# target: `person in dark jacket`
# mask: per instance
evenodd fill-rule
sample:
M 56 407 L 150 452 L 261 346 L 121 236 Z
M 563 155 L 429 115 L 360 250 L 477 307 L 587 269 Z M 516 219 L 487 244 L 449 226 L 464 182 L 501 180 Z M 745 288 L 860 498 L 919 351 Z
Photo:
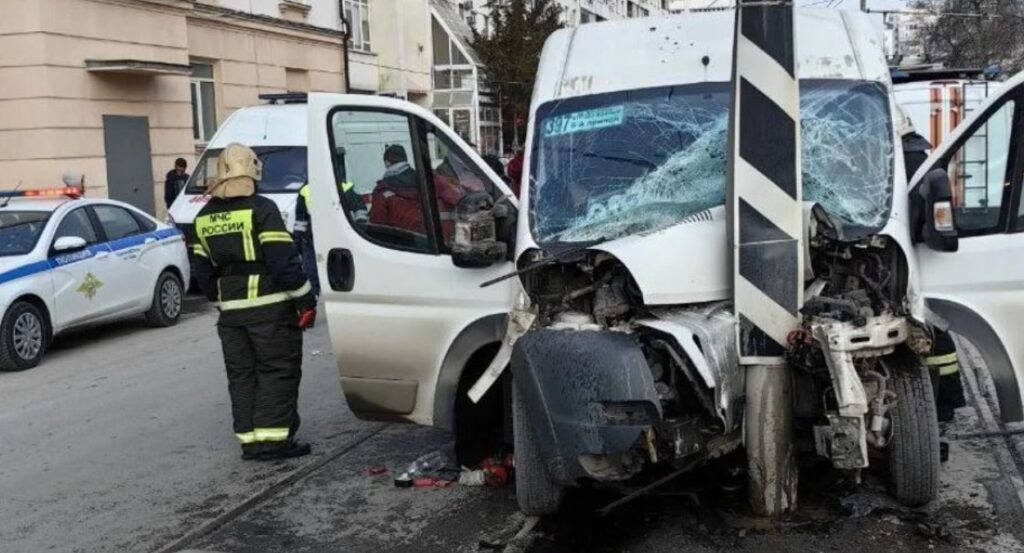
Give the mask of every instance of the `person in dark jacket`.
M 302 356 L 302 331 L 314 324 L 316 303 L 292 239 L 274 202 L 255 193 L 255 182 L 259 180 L 263 168 L 251 148 L 236 143 L 227 146 L 218 159 L 218 174 L 206 191 L 212 197 L 195 218 L 194 273 L 201 291 L 220 311 L 217 327 L 222 346 L 231 399 L 235 433 L 241 444 L 243 460 L 267 460 L 302 456 L 310 453 L 310 446 L 294 440 L 300 423 L 297 405 Z
M 383 156 L 385 167 L 384 175 L 373 190 L 369 218 L 369 223 L 408 231 L 419 234 L 426 234 L 423 217 L 423 208 L 416 171 L 410 166 L 404 146 L 393 144 L 386 148 Z
M 185 159 L 181 158 L 176 158 L 174 169 L 166 173 L 164 193 L 165 205 L 169 209 L 182 189 L 184 188 L 189 176 L 187 172 L 187 163 Z

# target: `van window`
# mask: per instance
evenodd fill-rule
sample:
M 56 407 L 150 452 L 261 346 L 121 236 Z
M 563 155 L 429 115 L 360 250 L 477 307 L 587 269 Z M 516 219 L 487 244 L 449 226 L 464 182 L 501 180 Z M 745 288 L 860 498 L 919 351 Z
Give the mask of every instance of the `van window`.
M 262 179 L 257 183 L 257 190 L 261 193 L 278 193 L 297 192 L 308 179 L 307 162 L 307 148 L 303 146 L 264 146 L 253 148 L 263 165 Z M 216 167 L 216 159 L 223 149 L 207 149 L 190 177 L 186 190 L 188 194 L 204 194 L 207 179 L 214 175 L 207 176 L 207 166 Z

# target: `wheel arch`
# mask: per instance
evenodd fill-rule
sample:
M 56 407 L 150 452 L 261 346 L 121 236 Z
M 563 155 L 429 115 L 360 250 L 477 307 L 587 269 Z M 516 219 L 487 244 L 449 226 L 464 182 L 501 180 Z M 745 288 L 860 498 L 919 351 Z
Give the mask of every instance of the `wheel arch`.
M 466 369 L 473 364 L 479 363 L 479 354 L 487 348 L 500 343 L 505 333 L 507 314 L 491 314 L 476 320 L 465 327 L 457 336 L 448 350 L 442 363 L 435 387 L 433 409 L 433 426 L 450 431 L 455 430 L 456 398 L 460 385 L 467 373 Z
M 976 347 L 984 360 L 993 381 L 1003 422 L 1016 422 L 1024 420 L 1024 411 L 1019 382 L 1010 356 L 1000 337 L 985 319 L 971 308 L 959 303 L 944 299 L 928 298 L 927 303 L 930 310 L 949 323 L 950 329 L 964 337 Z
M 172 264 L 168 264 L 162 269 L 161 273 L 166 272 L 171 272 L 177 278 L 184 288 L 186 288 L 188 283 L 184 283 L 184 277 L 182 273 L 180 268 L 176 265 Z
M 54 334 L 54 328 L 51 313 L 49 308 L 45 301 L 39 296 L 33 293 L 23 293 L 16 298 L 10 305 L 12 306 L 19 302 L 24 302 L 32 304 L 40 310 L 44 318 L 44 323 L 46 331 L 46 344 L 50 343 Z

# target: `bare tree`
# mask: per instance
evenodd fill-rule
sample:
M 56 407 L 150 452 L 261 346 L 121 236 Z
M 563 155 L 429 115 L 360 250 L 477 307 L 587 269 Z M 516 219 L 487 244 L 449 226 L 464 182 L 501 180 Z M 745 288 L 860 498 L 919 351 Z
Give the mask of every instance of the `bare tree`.
M 562 26 L 560 21 L 561 7 L 550 0 L 492 0 L 489 4 L 491 25 L 488 33 L 473 27 L 471 44 L 478 55 L 485 70 L 487 85 L 499 92 L 504 132 L 509 135 L 515 132 L 518 137 L 525 136 L 525 126 L 541 50 L 547 37 Z M 506 143 L 510 142 L 510 136 L 506 136 Z
M 920 0 L 911 4 L 911 8 L 934 13 L 934 16 L 922 16 L 926 23 L 920 38 L 930 61 L 941 62 L 948 67 L 986 67 L 997 63 L 1006 71 L 1015 72 L 1024 68 L 1024 4 L 1018 0 Z

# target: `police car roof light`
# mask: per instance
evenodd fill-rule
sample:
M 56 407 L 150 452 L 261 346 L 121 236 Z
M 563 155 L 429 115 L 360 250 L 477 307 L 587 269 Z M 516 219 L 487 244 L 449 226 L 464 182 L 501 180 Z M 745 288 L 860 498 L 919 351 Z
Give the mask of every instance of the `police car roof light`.
M 80 187 L 75 187 L 67 186 L 67 187 L 5 191 L 0 191 L 0 198 L 50 198 L 65 197 L 73 199 L 77 199 L 84 196 L 84 190 Z

